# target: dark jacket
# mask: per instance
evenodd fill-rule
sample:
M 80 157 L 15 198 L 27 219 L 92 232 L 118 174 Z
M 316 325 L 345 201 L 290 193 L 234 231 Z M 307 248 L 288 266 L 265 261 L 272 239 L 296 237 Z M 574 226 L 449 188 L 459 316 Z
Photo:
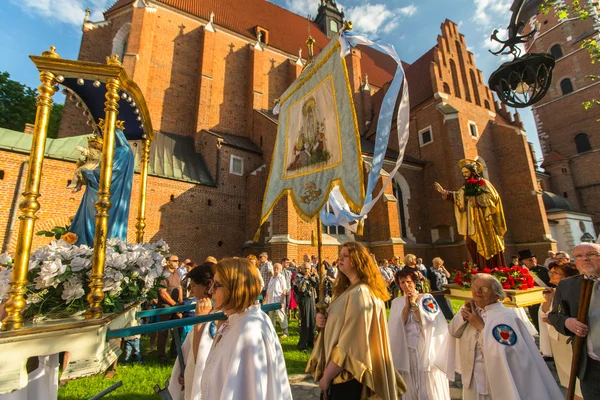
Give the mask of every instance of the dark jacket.
M 533 267 L 530 270 L 536 274 L 547 286 L 551 286 L 550 281 L 549 270 L 543 266 L 538 265 Z
M 552 310 L 548 315 L 548 319 L 558 332 L 566 336 L 574 337 L 576 335 L 565 327 L 565 323 L 568 318 L 577 318 L 583 275 L 572 276 L 561 280 L 556 290 L 553 301 L 553 306 Z M 578 377 L 582 380 L 585 375 L 587 364 L 587 347 L 585 342 L 583 343 L 581 356 L 580 367 Z

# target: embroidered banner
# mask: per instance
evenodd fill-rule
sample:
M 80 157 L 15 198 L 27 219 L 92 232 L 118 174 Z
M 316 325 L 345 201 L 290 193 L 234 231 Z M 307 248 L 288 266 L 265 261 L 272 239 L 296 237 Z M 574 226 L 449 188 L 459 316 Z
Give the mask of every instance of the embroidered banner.
M 278 200 L 285 194 L 289 194 L 298 214 L 306 221 L 314 220 L 327 201 L 329 193 L 334 186 L 338 186 L 354 213 L 360 211 L 364 198 L 362 163 L 359 132 L 345 60 L 340 57 L 340 41 L 332 40 L 282 96 L 279 105 L 279 120 L 275 148 L 263 201 L 260 226 L 266 221 Z

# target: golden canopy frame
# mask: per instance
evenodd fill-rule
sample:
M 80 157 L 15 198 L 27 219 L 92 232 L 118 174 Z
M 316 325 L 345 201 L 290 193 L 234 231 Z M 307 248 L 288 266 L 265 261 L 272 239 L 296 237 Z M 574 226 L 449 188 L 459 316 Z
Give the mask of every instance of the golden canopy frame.
M 110 195 L 115 138 L 115 128 L 118 114 L 120 91 L 124 91 L 136 104 L 143 131 L 142 140 L 140 178 L 140 194 L 138 200 L 138 212 L 136 228 L 136 242 L 143 242 L 145 223 L 145 207 L 150 143 L 154 136 L 150 115 L 143 95 L 140 89 L 128 76 L 117 56 L 107 57 L 107 64 L 61 59 L 52 46 L 49 51 L 44 51 L 41 56 L 29 56 L 40 72 L 41 84 L 38 88 L 37 105 L 33 138 L 23 198 L 19 205 L 21 213 L 12 275 L 10 284 L 9 299 L 5 306 L 7 316 L 2 322 L 2 330 L 6 331 L 22 328 L 24 323 L 22 313 L 26 304 L 24 296 L 26 291 L 27 275 L 37 211 L 41 208 L 38 199 L 50 112 L 56 87 L 67 78 L 94 81 L 94 86 L 104 83 L 106 87 L 104 110 L 105 114 L 103 132 L 104 145 L 101 158 L 98 200 L 95 204 L 97 212 L 95 226 L 94 248 L 92 261 L 91 290 L 87 298 L 89 305 L 85 315 L 88 320 L 102 317 L 103 282 L 109 211 L 111 207 Z

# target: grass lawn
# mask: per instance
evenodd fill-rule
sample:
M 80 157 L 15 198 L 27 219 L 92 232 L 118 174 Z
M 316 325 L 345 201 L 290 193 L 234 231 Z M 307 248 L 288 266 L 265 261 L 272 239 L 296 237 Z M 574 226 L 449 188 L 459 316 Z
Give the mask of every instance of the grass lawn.
M 66 400 L 80 400 L 89 398 L 119 381 L 123 381 L 123 386 L 106 396 L 106 398 L 126 400 L 159 399 L 160 397 L 154 394 L 154 386 L 158 384 L 163 388 L 166 380 L 170 377 L 172 365 L 162 365 L 158 363 L 156 353 L 143 357 L 144 365 L 140 366 L 135 365 L 129 366 L 119 364 L 113 379 L 107 380 L 103 379 L 103 375 L 85 378 L 69 382 L 65 387 L 59 388 L 58 398 Z M 299 339 L 298 320 L 291 319 L 289 329 L 289 336 L 281 341 L 287 368 L 288 375 L 303 374 L 310 352 L 303 352 L 295 349 Z M 452 300 L 452 306 L 455 314 L 464 302 L 456 300 Z M 142 351 L 148 347 L 148 338 L 143 336 L 142 345 Z M 282 332 L 277 324 L 277 333 Z

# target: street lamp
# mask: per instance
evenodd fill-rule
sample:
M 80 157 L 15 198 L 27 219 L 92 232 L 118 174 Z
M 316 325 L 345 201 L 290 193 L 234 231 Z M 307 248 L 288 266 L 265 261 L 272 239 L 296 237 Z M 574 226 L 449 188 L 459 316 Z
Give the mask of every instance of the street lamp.
M 502 102 L 509 106 L 517 108 L 523 108 L 533 105 L 544 97 L 550 87 L 555 60 L 552 55 L 544 53 L 533 53 L 520 56 L 521 51 L 517 46 L 528 41 L 537 32 L 537 28 L 525 35 L 519 35 L 519 31 L 523 28 L 524 22 L 518 20 L 525 0 L 518 0 L 512 5 L 515 5 L 509 26 L 507 27 L 508 37 L 504 42 L 497 37 L 498 29 L 493 32 L 491 39 L 503 45 L 501 49 L 495 52 L 489 51 L 495 55 L 513 55 L 513 60 L 502 64 L 490 77 L 488 83 L 489 87 L 494 90 Z

